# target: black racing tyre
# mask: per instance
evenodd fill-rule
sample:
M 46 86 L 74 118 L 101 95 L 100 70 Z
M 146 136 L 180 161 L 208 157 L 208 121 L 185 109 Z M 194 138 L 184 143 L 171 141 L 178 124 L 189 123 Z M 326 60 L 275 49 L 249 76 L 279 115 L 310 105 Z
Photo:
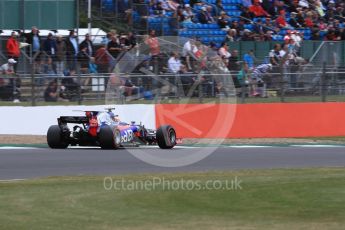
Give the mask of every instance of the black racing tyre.
M 47 142 L 49 147 L 53 149 L 64 149 L 68 147 L 69 143 L 65 140 L 64 140 L 61 129 L 58 125 L 53 125 L 52 127 L 51 125 L 47 132 Z
M 168 125 L 164 125 L 160 127 L 159 127 L 156 133 L 156 137 L 158 145 L 161 149 L 169 149 L 173 148 L 176 144 L 176 132 L 174 128 L 172 126 Z
M 118 128 L 113 129 L 109 126 L 104 126 L 102 127 L 101 128 L 98 136 L 99 140 L 100 146 L 102 149 L 116 149 L 120 147 L 121 143 L 121 135 L 120 130 L 116 129 Z

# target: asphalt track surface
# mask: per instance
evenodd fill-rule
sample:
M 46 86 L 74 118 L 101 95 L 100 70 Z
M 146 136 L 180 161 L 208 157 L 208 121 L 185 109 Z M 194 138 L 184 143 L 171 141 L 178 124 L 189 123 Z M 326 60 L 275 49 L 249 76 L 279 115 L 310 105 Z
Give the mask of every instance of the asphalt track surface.
M 249 169 L 288 168 L 315 167 L 338 167 L 345 166 L 345 146 L 340 147 L 287 147 L 247 148 L 219 148 L 212 154 L 206 158 L 194 164 L 187 166 L 175 168 L 160 167 L 148 164 L 143 162 L 132 155 L 125 149 L 117 150 L 83 149 L 52 150 L 50 149 L 4 149 L 0 150 L 0 180 L 24 179 L 57 176 L 103 175 L 113 175 L 166 172 L 180 172 L 203 171 L 226 170 Z M 182 149 L 166 150 L 164 153 L 174 154 L 174 151 L 195 151 L 195 149 Z M 147 149 L 144 151 L 156 151 L 159 153 L 163 150 L 157 149 Z

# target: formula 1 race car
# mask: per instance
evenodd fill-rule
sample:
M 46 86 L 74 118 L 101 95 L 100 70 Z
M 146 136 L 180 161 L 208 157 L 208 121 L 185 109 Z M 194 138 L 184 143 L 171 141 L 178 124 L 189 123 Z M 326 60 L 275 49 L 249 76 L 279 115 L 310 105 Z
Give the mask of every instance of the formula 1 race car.
M 47 141 L 50 148 L 57 149 L 63 149 L 69 146 L 98 146 L 104 149 L 115 149 L 128 146 L 151 145 L 157 144 L 162 149 L 170 149 L 174 147 L 177 141 L 175 129 L 169 125 L 163 125 L 156 130 L 146 129 L 144 125 L 133 122 L 129 124 L 120 121 L 118 116 L 113 114 L 112 109 L 108 109 L 108 111 L 84 111 L 86 116 L 62 116 L 58 118 L 58 125 L 54 125 L 49 128 L 47 134 Z M 68 124 L 76 124 L 72 130 L 68 127 Z

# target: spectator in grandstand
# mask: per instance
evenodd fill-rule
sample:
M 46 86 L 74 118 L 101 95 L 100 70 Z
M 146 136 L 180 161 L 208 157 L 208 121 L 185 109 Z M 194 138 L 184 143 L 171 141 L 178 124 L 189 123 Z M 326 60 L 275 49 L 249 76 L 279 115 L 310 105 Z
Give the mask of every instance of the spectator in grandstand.
M 320 31 L 316 28 L 315 30 L 315 26 L 312 30 L 311 35 L 311 40 L 321 40 L 321 38 Z
M 228 68 L 231 71 L 240 71 L 241 67 L 241 62 L 239 60 L 239 54 L 238 50 L 234 49 L 231 53 L 231 55 L 229 59 Z
M 13 31 L 11 34 L 10 38 L 7 40 L 6 47 L 7 51 L 7 55 L 9 59 L 13 59 L 17 62 L 13 63 L 14 67 L 14 70 L 16 73 L 17 69 L 17 63 L 19 59 L 20 55 L 20 44 L 18 40 L 18 36 L 17 32 Z
M 197 52 L 197 48 L 195 44 L 195 42 L 196 42 L 194 38 L 191 38 L 184 44 L 182 52 L 182 59 L 185 63 L 186 64 L 187 70 L 191 71 L 193 66 L 192 57 L 193 59 L 193 54 Z
M 77 55 L 79 51 L 77 39 L 77 36 L 74 30 L 71 30 L 68 37 L 67 37 L 65 41 L 66 45 L 66 55 L 67 67 L 69 70 L 70 71 L 75 71 L 76 69 L 76 61 Z
M 300 7 L 309 8 L 309 4 L 308 0 L 299 0 L 299 3 L 298 4 Z
M 66 76 L 61 80 L 61 86 L 59 96 L 64 99 L 66 100 L 73 101 L 77 101 L 79 98 L 79 94 L 82 93 L 81 87 L 80 86 L 76 81 L 76 73 L 73 69 L 72 71 L 65 71 L 64 75 Z
M 284 3 L 278 0 L 275 0 L 273 4 L 272 3 L 269 9 L 268 8 L 268 13 L 270 14 L 272 18 L 275 18 L 279 16 L 281 11 L 282 10 L 284 9 L 283 6 Z
M 154 30 L 150 30 L 149 33 L 150 34 L 146 36 L 144 40 L 145 44 L 149 46 L 150 50 L 150 55 L 153 56 L 158 56 L 160 53 L 160 47 L 158 38 L 156 36 L 156 31 Z
M 247 7 L 242 7 L 242 11 L 240 16 L 241 18 L 250 19 L 248 20 L 246 20 L 246 23 L 249 24 L 250 22 L 251 19 L 252 20 L 255 16 L 252 12 L 251 13 Z
M 85 46 L 80 47 L 83 48 L 78 52 L 77 56 L 77 60 L 79 65 L 81 75 L 82 74 L 87 74 L 89 73 L 89 69 L 90 57 L 87 51 L 87 47 Z
M 288 24 L 286 20 L 286 15 L 285 17 L 286 13 L 285 10 L 282 10 L 278 13 L 280 13 L 278 17 L 276 19 L 276 26 L 281 29 L 292 29 L 290 25 Z
M 182 64 L 181 65 L 181 61 L 178 56 L 177 52 L 172 52 L 168 61 L 168 70 L 170 73 L 174 73 L 175 74 L 179 72 Z
M 209 48 L 207 50 L 207 61 L 213 65 L 219 63 L 217 62 L 222 62 L 222 58 L 219 55 L 218 48 L 216 44 L 217 43 L 211 42 L 210 41 Z
M 227 42 L 223 42 L 221 45 L 221 46 L 218 51 L 219 56 L 223 59 L 229 59 L 231 57 L 231 53 L 229 52 L 229 48 Z
M 0 74 L 3 75 L 15 75 L 14 65 L 17 63 L 14 59 L 9 59 L 8 58 L 7 63 L 6 63 L 0 66 Z
M 275 27 L 274 24 L 273 20 L 269 17 L 266 17 L 263 21 L 262 19 L 264 27 L 268 29 L 269 30 L 273 31 Z
M 267 31 L 264 36 L 263 39 L 263 41 L 272 41 L 273 40 L 272 33 L 273 35 L 273 31 Z
M 224 41 L 227 42 L 231 42 L 236 41 L 238 40 L 237 35 L 237 31 L 234 29 L 229 29 L 227 32 L 226 36 Z
M 9 59 L 6 63 L 0 66 L 0 99 L 8 100 L 9 99 L 12 97 L 13 90 L 13 86 L 11 86 L 10 82 L 12 80 L 7 78 L 15 75 L 13 65 L 13 61 Z
M 255 16 L 256 17 L 263 17 L 270 16 L 270 14 L 265 11 L 260 4 L 259 0 L 254 0 L 252 5 L 249 7 L 249 11 L 253 13 Z
M 249 50 L 248 52 L 244 54 L 243 59 L 244 62 L 248 67 L 250 69 L 254 68 L 255 59 L 254 52 L 253 50 Z
M 49 59 L 49 65 L 50 63 L 51 62 L 53 70 L 55 74 L 57 73 L 56 68 L 56 60 L 57 46 L 56 41 L 54 38 L 52 33 L 49 33 L 47 38 L 44 42 L 43 45 L 43 49 L 45 57 L 45 60 Z
M 291 12 L 289 22 L 288 22 L 292 27 L 297 28 L 301 28 L 302 26 L 298 21 L 296 17 L 297 13 L 295 12 Z
M 301 33 L 297 31 L 293 31 L 291 36 L 291 40 L 292 39 L 294 43 L 293 43 L 295 47 L 295 50 L 298 51 L 299 47 L 300 49 L 301 43 L 303 40 L 302 34 Z
M 139 98 L 140 94 L 142 94 L 144 90 L 143 87 L 135 86 L 129 77 L 130 76 L 121 76 L 120 79 L 121 84 L 121 88 L 122 88 L 124 92 L 123 93 L 125 97 L 129 97 L 133 95 L 137 95 Z
M 292 31 L 291 30 L 287 30 L 285 35 L 283 39 L 285 44 L 288 44 L 290 41 L 292 35 Z
M 185 4 L 185 8 L 182 13 L 183 15 L 183 22 L 188 23 L 194 22 L 195 18 L 194 20 L 195 15 L 191 8 L 189 4 Z
M 183 90 L 185 95 L 189 96 L 193 96 L 189 94 L 191 94 L 194 92 L 190 91 L 191 88 L 195 81 L 195 79 L 188 71 L 187 67 L 185 65 L 181 65 L 179 74 L 180 80 L 181 81 Z
M 216 0 L 215 5 L 216 5 L 217 15 L 220 13 L 218 12 L 225 11 L 222 1 L 223 0 Z
M 150 54 L 151 58 L 151 62 L 150 64 L 153 68 L 154 73 L 158 73 L 161 69 L 162 66 L 159 59 L 160 53 L 160 46 L 158 38 L 156 36 L 156 31 L 154 30 L 150 30 L 149 33 L 149 35 L 145 36 L 144 40 L 145 44 L 149 46 Z
M 345 7 L 343 6 L 338 6 L 334 14 L 334 17 L 339 20 L 343 22 L 344 22 L 345 18 Z
M 171 11 L 176 11 L 180 5 L 179 3 L 174 0 L 166 0 L 167 6 L 168 4 L 168 9 L 166 10 Z
M 61 35 L 57 35 L 56 38 L 56 70 L 57 74 L 62 75 L 65 67 L 66 55 L 66 46 L 65 41 L 64 41 L 62 36 Z
M 228 21 L 229 17 L 230 18 L 226 13 L 225 11 L 221 11 L 220 14 L 220 15 L 217 20 L 217 23 L 221 29 L 229 30 Z
M 304 23 L 306 27 L 312 28 L 314 26 L 313 15 L 312 11 L 308 11 L 306 14 L 306 17 L 304 19 Z
M 0 75 L 4 76 L 6 78 L 0 78 L 0 98 L 6 99 L 10 99 L 12 98 L 14 103 L 17 103 L 21 101 L 19 101 L 20 89 L 20 83 L 21 83 L 19 78 L 16 78 L 15 68 L 14 67 L 16 63 L 17 65 L 17 61 L 12 58 L 9 58 L 6 63 L 0 66 Z M 11 79 L 6 79 L 9 77 Z
M 85 39 L 81 42 L 79 46 L 79 50 L 81 50 L 85 47 L 87 47 L 87 51 L 86 49 L 87 54 L 91 57 L 93 57 L 95 52 L 94 50 L 94 46 L 89 33 L 88 32 L 85 36 Z
M 261 19 L 258 19 L 255 25 L 254 26 L 253 31 L 258 34 L 262 36 L 263 35 L 265 34 L 267 30 L 264 26 Z
M 109 55 L 107 51 L 106 46 L 105 44 L 102 44 L 96 52 L 95 55 L 95 64 L 97 65 L 97 69 L 98 73 L 109 73 Z
M 122 51 L 128 51 L 133 48 L 133 45 L 129 39 L 128 35 L 127 35 L 124 33 L 122 33 L 119 38 L 119 42 L 120 46 L 122 49 Z
M 248 79 L 249 73 L 250 72 L 249 69 L 248 65 L 245 63 L 244 62 L 241 69 L 235 77 L 237 78 L 235 79 L 233 78 L 235 88 L 237 88 L 237 95 L 241 96 L 243 92 L 244 94 L 246 90 L 243 90 L 243 88 L 247 87 L 249 83 Z
M 131 49 L 137 46 L 137 40 L 136 35 L 132 32 L 128 32 L 128 36 L 127 36 L 129 47 L 130 45 L 130 49 Z
M 281 45 L 279 44 L 275 44 L 274 47 L 274 49 L 269 52 L 269 56 L 270 64 L 272 64 L 274 66 L 278 66 L 280 65 L 281 57 L 282 59 L 281 54 Z
M 111 39 L 112 35 L 112 33 L 108 32 L 105 37 L 102 38 L 102 42 L 101 43 L 105 45 L 106 46 L 107 46 Z
M 205 24 L 214 23 L 215 21 L 211 14 L 212 6 L 211 8 L 204 6 L 203 6 L 200 11 L 198 17 L 199 21 L 201 24 Z
M 47 102 L 57 102 L 59 100 L 65 100 L 59 97 L 58 88 L 57 80 L 56 79 L 52 81 L 48 83 L 48 85 L 44 92 L 44 100 Z
M 300 27 L 305 27 L 304 13 L 302 8 L 298 7 L 297 10 L 297 14 L 296 18 L 298 23 L 302 26 Z
M 341 40 L 345 40 L 345 28 L 341 28 L 340 31 L 339 30 Z
M 34 57 L 34 69 L 36 73 L 39 73 L 40 71 L 41 59 L 41 53 L 40 55 L 42 41 L 41 40 L 41 36 L 39 35 L 39 31 L 37 27 L 35 26 L 33 26 L 30 33 L 24 33 L 25 41 L 29 44 L 31 45 L 32 57 Z
M 251 92 L 251 96 L 257 96 L 266 97 L 266 86 L 264 80 L 263 82 L 263 78 L 271 69 L 272 71 L 272 64 L 262 64 L 256 67 L 255 67 L 251 75 L 249 81 L 250 79 Z
M 120 54 L 123 50 L 123 49 L 120 44 L 119 37 L 116 35 L 118 34 L 112 34 L 111 40 L 109 42 L 107 46 L 107 49 L 110 55 L 110 72 L 113 70 L 116 64 L 116 60 Z
M 164 16 L 165 14 L 165 9 L 163 8 L 163 4 L 162 2 L 158 2 L 152 6 L 151 13 L 152 11 L 151 16 Z
M 341 37 L 339 33 L 336 33 L 338 32 L 334 29 L 336 28 L 330 27 L 328 30 L 327 34 L 326 35 L 326 40 L 329 41 L 336 41 L 340 40 Z
M 244 29 L 243 34 L 241 38 L 241 41 L 254 41 L 255 34 L 252 33 L 252 31 L 248 29 Z

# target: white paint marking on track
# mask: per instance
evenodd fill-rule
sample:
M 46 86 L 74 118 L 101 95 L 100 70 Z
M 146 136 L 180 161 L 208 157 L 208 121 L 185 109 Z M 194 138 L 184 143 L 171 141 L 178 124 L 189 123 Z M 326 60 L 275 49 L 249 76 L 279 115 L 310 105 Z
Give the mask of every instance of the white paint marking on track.
M 322 147 L 320 148 L 324 147 L 322 148 L 331 147 L 345 147 L 341 145 L 289 145 L 292 147 L 306 147 L 308 148 L 319 147 L 317 148 Z
M 122 149 L 137 149 L 135 148 L 142 149 L 159 149 L 159 147 L 154 145 L 146 145 L 148 146 L 143 145 L 138 147 L 132 146 L 127 146 Z M 72 149 L 102 149 L 99 147 L 95 146 L 91 147 L 85 146 L 70 146 L 67 148 Z M 190 149 L 201 148 L 203 147 L 187 146 L 176 146 L 173 148 L 180 149 Z
M 275 146 L 270 146 L 256 145 L 239 145 L 237 146 L 227 146 L 225 147 L 232 148 L 270 148 Z
M 37 149 L 39 148 L 31 147 L 25 147 L 11 146 L 2 146 L 1 148 L 0 146 L 0 150 L 11 150 L 26 149 Z
M 21 181 L 25 181 L 27 179 L 8 179 L 6 180 L 0 180 L 0 183 L 8 183 Z

